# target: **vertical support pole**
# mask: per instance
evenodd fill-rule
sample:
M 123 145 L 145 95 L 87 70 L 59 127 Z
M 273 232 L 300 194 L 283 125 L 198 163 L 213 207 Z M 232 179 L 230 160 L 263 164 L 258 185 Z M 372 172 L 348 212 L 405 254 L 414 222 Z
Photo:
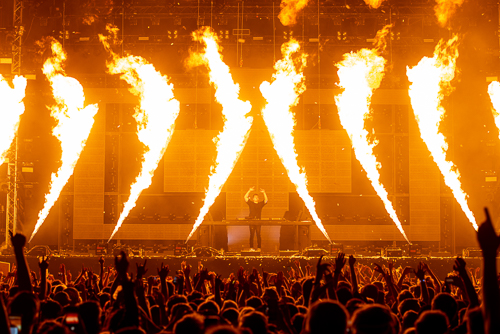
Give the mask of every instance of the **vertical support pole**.
M 8 165 L 7 171 L 8 181 L 8 190 L 6 208 L 6 222 L 5 243 L 5 247 L 10 246 L 9 231 L 16 233 L 17 227 L 17 200 L 18 196 L 17 191 L 17 185 L 18 167 L 17 163 L 18 157 L 18 137 L 16 133 L 16 136 L 7 155 Z M 21 74 L 21 52 L 23 28 L 22 23 L 23 0 L 14 0 L 13 11 L 13 24 L 15 31 L 15 38 L 12 44 L 12 59 L 11 72 L 13 76 Z

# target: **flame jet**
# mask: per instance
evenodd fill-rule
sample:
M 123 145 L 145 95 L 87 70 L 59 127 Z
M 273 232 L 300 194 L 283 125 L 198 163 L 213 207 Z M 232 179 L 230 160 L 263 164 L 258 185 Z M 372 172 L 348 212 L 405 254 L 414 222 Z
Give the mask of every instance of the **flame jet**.
M 445 27 L 451 17 L 463 3 L 465 0 L 436 0 L 436 4 L 434 8 L 437 19 L 440 26 Z
M 455 75 L 456 61 L 458 57 L 458 36 L 456 35 L 446 42 L 442 40 L 437 44 L 432 58 L 424 57 L 414 68 L 407 68 L 407 75 L 410 82 L 409 93 L 411 103 L 422 138 L 444 177 L 445 184 L 450 187 L 455 198 L 476 231 L 477 227 L 474 215 L 468 207 L 467 200 L 468 195 L 461 189 L 460 174 L 454 163 L 445 159 L 448 148 L 445 136 L 438 130 L 445 113 L 442 102 L 445 96 L 449 94 L 452 88 L 450 84 Z
M 488 89 L 488 93 L 490 97 L 490 99 L 492 103 L 492 115 L 493 113 L 495 123 L 498 129 L 500 130 L 500 84 L 498 81 L 494 81 L 489 84 Z
M 38 219 L 30 239 L 31 241 L 47 217 L 50 211 L 73 172 L 81 153 L 85 146 L 94 122 L 94 117 L 98 110 L 98 105 L 94 104 L 84 107 L 85 98 L 82 85 L 74 78 L 67 77 L 63 68 L 63 64 L 67 56 L 63 49 L 61 44 L 54 39 L 51 44 L 52 56 L 45 61 L 42 70 L 50 83 L 56 104 L 50 107 L 52 117 L 56 120 L 57 124 L 52 131 L 53 135 L 60 141 L 61 147 L 61 165 L 56 173 L 52 174 L 48 193 L 45 198 L 45 203 L 43 209 L 39 212 Z
M 2 105 L 0 108 L 0 119 L 2 120 L 0 123 L 0 165 L 4 163 L 6 155 L 17 132 L 19 125 L 21 116 L 24 112 L 25 108 L 23 101 L 27 84 L 27 79 L 21 76 L 17 76 L 12 80 L 13 88 L 11 88 L 8 82 L 0 74 L 0 100 L 2 101 Z
M 344 55 L 344 60 L 336 64 L 340 81 L 339 86 L 345 90 L 335 98 L 341 123 L 349 135 L 356 157 L 366 172 L 368 178 L 384 205 L 386 210 L 405 239 L 409 242 L 401 223 L 391 202 L 388 198 L 387 190 L 380 182 L 380 171 L 381 165 L 377 160 L 373 152 L 373 147 L 377 145 L 376 141 L 369 142 L 369 133 L 365 128 L 365 120 L 371 117 L 370 108 L 373 91 L 379 87 L 384 75 L 386 60 L 378 54 L 385 48 L 385 38 L 391 26 L 386 26 L 377 33 L 377 46 L 373 49 L 362 49 L 355 53 L 351 52 Z
M 260 89 L 267 103 L 262 111 L 262 115 L 276 151 L 287 171 L 288 177 L 295 186 L 299 195 L 303 200 L 313 219 L 316 225 L 327 239 L 332 242 L 315 210 L 315 203 L 307 189 L 307 180 L 305 172 L 300 169 L 298 165 L 293 134 L 295 123 L 294 115 L 290 108 L 297 105 L 299 101 L 299 97 L 306 89 L 304 82 L 304 77 L 302 70 L 306 63 L 306 55 L 302 53 L 295 62 L 292 56 L 300 50 L 300 45 L 295 39 L 291 39 L 290 41 L 282 45 L 281 50 L 283 55 L 282 59 L 276 62 L 274 66 L 275 72 L 271 83 L 266 81 L 261 84 Z
M 247 141 L 253 121 L 252 117 L 246 116 L 250 111 L 252 106 L 249 101 L 243 101 L 239 99 L 239 85 L 233 81 L 229 68 L 223 61 L 217 38 L 210 28 L 206 27 L 193 33 L 194 41 L 201 41 L 205 46 L 202 53 L 192 53 L 187 63 L 191 67 L 205 64 L 209 71 L 209 78 L 215 89 L 215 99 L 221 104 L 224 121 L 223 129 L 215 139 L 217 150 L 217 155 L 209 180 L 209 184 L 205 194 L 204 204 L 186 241 L 190 239 L 203 221 L 211 206 L 215 201 L 227 179 L 231 173 L 243 150 Z
M 309 0 L 282 0 L 280 6 L 281 10 L 278 17 L 280 21 L 284 26 L 288 26 L 296 24 L 297 20 L 296 19 L 298 12 L 304 8 L 307 4 Z
M 129 197 L 123 208 L 113 232 L 108 241 L 112 239 L 130 212 L 135 206 L 137 200 L 144 189 L 148 188 L 151 184 L 154 173 L 167 148 L 173 133 L 175 124 L 180 108 L 179 102 L 174 98 L 173 87 L 168 78 L 157 71 L 154 66 L 141 57 L 129 55 L 125 57 L 120 57 L 111 51 L 109 43 L 104 35 L 99 35 L 100 40 L 112 55 L 112 61 L 107 63 L 108 73 L 113 74 L 120 74 L 120 78 L 126 81 L 131 87 L 129 91 L 140 98 L 140 104 L 136 109 L 133 116 L 137 123 L 137 131 L 138 139 L 145 145 L 145 151 L 143 155 L 141 170 L 135 181 L 131 186 Z M 116 36 L 117 28 L 108 25 L 107 30 Z

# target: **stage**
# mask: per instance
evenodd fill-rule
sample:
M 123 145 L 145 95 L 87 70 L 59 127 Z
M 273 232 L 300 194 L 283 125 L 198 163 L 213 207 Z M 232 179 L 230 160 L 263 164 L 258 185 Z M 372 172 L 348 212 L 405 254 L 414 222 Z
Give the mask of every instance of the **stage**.
M 290 268 L 294 268 L 294 262 L 298 260 L 305 273 L 305 265 L 310 264 L 314 273 L 318 257 L 311 257 L 293 256 L 289 257 L 281 256 L 232 256 L 210 257 L 172 256 L 152 256 L 146 257 L 132 256 L 130 260 L 130 270 L 135 272 L 135 263 L 143 263 L 147 258 L 148 275 L 156 275 L 156 270 L 162 263 L 169 266 L 171 275 L 181 268 L 181 262 L 185 261 L 192 266 L 192 274 L 197 271 L 198 262 L 201 261 L 208 270 L 216 272 L 224 277 L 228 277 L 230 273 L 236 273 L 240 266 L 251 272 L 253 267 L 260 271 L 264 270 L 270 273 L 276 273 L 282 270 L 286 275 Z M 389 260 L 394 262 L 395 267 L 403 267 L 409 266 L 416 268 L 420 261 L 427 263 L 436 275 L 444 280 L 447 274 L 453 271 L 454 257 L 428 257 L 401 257 L 397 258 L 373 257 L 357 257 L 357 263 L 370 266 L 373 270 L 373 264 L 387 265 Z M 99 256 L 72 255 L 74 256 L 51 256 L 49 262 L 49 272 L 56 277 L 59 271 L 60 265 L 64 264 L 74 277 L 78 275 L 82 267 L 92 268 L 94 272 L 99 273 Z M 38 274 L 38 258 L 34 256 L 26 256 L 30 268 Z M 481 266 L 481 258 L 465 258 L 468 267 L 474 269 Z M 14 256 L 0 256 L 0 262 L 15 263 Z M 105 266 L 114 266 L 114 257 L 105 255 Z M 323 261 L 333 261 L 335 257 L 325 256 Z

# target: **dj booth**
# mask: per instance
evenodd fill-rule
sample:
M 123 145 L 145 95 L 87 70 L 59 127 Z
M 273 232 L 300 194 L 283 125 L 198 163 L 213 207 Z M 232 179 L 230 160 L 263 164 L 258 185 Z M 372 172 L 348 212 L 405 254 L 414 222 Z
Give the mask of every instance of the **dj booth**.
M 281 250 L 302 250 L 310 245 L 309 226 L 315 223 L 308 221 L 291 221 L 283 219 L 274 219 L 262 219 L 258 220 L 244 219 L 216 221 L 206 221 L 200 226 L 198 238 L 198 242 L 203 246 L 209 246 L 218 249 L 223 249 L 226 251 L 237 251 L 242 249 L 249 248 L 249 241 L 250 231 L 249 226 L 253 225 L 257 225 L 261 226 L 261 231 L 262 243 L 261 247 L 263 252 L 275 252 Z M 254 248 L 258 239 L 254 236 Z

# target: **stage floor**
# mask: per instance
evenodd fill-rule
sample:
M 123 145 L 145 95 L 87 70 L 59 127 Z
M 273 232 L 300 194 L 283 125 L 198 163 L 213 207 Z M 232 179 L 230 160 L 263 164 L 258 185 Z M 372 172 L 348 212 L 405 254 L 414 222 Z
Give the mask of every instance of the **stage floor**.
M 214 271 L 226 278 L 231 273 L 236 273 L 240 266 L 249 271 L 255 268 L 262 272 L 262 270 L 272 273 L 280 271 L 288 272 L 294 265 L 294 261 L 298 260 L 303 268 L 308 263 L 315 269 L 318 257 L 254 256 L 232 256 L 210 257 L 170 256 L 149 256 L 143 257 L 135 256 L 130 258 L 130 270 L 135 271 L 135 263 L 142 262 L 147 259 L 147 266 L 150 275 L 154 275 L 162 263 L 169 266 L 172 274 L 174 270 L 180 269 L 182 261 L 186 261 L 193 269 L 194 274 L 200 260 L 209 271 Z M 453 271 L 454 257 L 406 257 L 394 258 L 372 257 L 356 257 L 358 263 L 372 267 L 374 263 L 387 264 L 389 260 L 394 262 L 394 266 L 410 266 L 416 268 L 420 260 L 426 262 L 437 276 L 444 280 L 447 274 Z M 74 277 L 81 271 L 82 266 L 91 267 L 95 272 L 99 272 L 99 256 L 71 255 L 73 256 L 52 256 L 49 260 L 49 272 L 56 276 L 59 271 L 60 265 L 64 263 L 66 267 Z M 38 258 L 34 256 L 26 256 L 30 269 L 38 273 Z M 475 268 L 482 265 L 482 258 L 465 258 L 468 267 Z M 14 256 L 0 256 L 0 261 L 15 264 Z M 114 257 L 105 255 L 105 266 L 114 266 Z M 325 256 L 323 261 L 333 261 L 335 257 Z

